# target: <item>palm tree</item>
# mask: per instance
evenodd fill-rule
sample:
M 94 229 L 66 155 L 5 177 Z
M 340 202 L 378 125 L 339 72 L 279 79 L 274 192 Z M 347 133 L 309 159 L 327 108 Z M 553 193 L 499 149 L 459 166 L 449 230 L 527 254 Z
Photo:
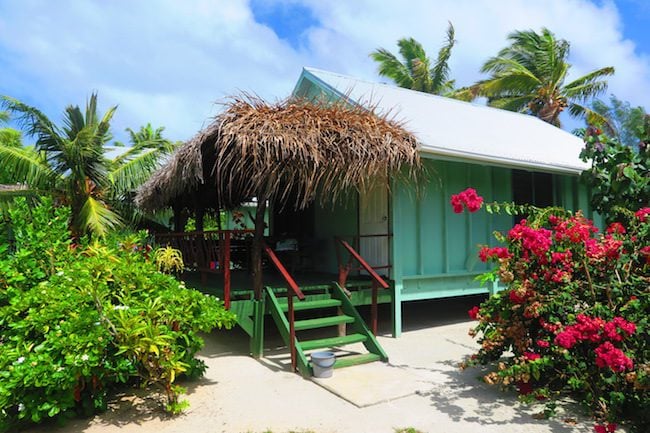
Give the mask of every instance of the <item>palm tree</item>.
M 159 149 L 149 152 L 145 151 L 148 145 L 142 144 L 136 152 L 127 151 L 127 155 L 111 160 L 106 157 L 107 144 L 111 141 L 110 124 L 117 107 L 111 107 L 101 117 L 97 111 L 97 95 L 92 93 L 83 112 L 79 106 L 68 106 L 65 110 L 62 126 L 57 126 L 42 111 L 9 97 L 1 97 L 0 103 L 14 115 L 17 122 L 29 136 L 37 138 L 33 147 L 13 147 L 0 144 L 0 164 L 12 174 L 13 181 L 26 186 L 25 194 L 52 194 L 58 203 L 70 206 L 72 214 L 71 227 L 75 235 L 90 233 L 101 236 L 123 223 L 123 218 L 115 210 L 117 202 L 144 181 L 158 166 L 161 154 Z
M 455 40 L 455 33 L 453 25 L 449 23 L 445 43 L 439 51 L 437 59 L 433 62 L 427 55 L 421 44 L 413 38 L 402 38 L 397 42 L 402 60 L 386 49 L 380 48 L 370 54 L 371 58 L 379 64 L 379 74 L 393 80 L 397 85 L 401 87 L 439 95 L 455 97 L 458 93 L 454 87 L 454 80 L 449 79 L 450 71 L 448 63 Z
M 483 65 L 481 72 L 490 73 L 491 77 L 474 85 L 479 95 L 487 97 L 489 105 L 507 110 L 530 113 L 549 123 L 559 127 L 560 123 L 559 115 L 566 109 L 574 116 L 603 121 L 602 116 L 588 108 L 584 104 L 607 88 L 606 76 L 610 76 L 615 72 L 613 67 L 600 68 L 570 82 L 564 84 L 571 65 L 566 61 L 569 54 L 570 45 L 567 41 L 555 38 L 554 34 L 544 27 L 540 33 L 530 30 L 511 33 L 508 37 L 510 45 L 502 49 L 496 57 L 492 57 Z

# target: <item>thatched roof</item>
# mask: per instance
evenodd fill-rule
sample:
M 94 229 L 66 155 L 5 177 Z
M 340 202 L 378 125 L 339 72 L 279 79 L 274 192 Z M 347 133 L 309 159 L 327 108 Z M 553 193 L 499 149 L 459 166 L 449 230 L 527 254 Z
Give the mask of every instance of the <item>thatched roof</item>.
M 373 179 L 389 174 L 412 177 L 420 166 L 416 139 L 397 122 L 385 115 L 379 115 L 366 108 L 341 104 L 329 104 L 290 100 L 269 104 L 257 98 L 242 97 L 232 99 L 210 125 L 205 128 L 178 150 L 166 165 L 159 170 L 137 191 L 136 204 L 144 210 L 154 210 L 181 203 L 188 205 L 197 194 L 212 196 L 216 202 L 210 207 L 230 207 L 254 197 L 264 197 L 300 208 L 304 207 L 316 198 L 317 191 L 322 202 L 333 202 L 344 192 L 351 189 L 364 190 Z M 290 195 L 292 203 L 285 203 Z

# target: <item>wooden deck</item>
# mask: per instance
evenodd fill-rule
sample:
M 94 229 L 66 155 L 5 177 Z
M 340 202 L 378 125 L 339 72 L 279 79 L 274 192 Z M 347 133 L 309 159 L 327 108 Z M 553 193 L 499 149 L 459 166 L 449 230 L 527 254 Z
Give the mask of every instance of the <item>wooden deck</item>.
M 246 271 L 231 271 L 231 301 L 230 308 L 237 316 L 238 323 L 251 337 L 253 334 L 253 319 L 255 304 L 250 273 Z M 293 276 L 300 287 L 305 293 L 308 300 L 315 300 L 327 298 L 325 292 L 339 279 L 337 274 L 310 272 L 296 272 Z M 181 277 L 188 287 L 193 288 L 222 299 L 224 295 L 224 280 L 222 274 L 208 273 L 204 283 L 199 272 L 185 272 Z M 370 305 L 372 301 L 372 282 L 370 277 L 360 276 L 349 276 L 347 286 L 350 290 L 350 299 L 353 305 Z M 279 273 L 266 269 L 264 275 L 264 285 L 273 289 L 278 297 L 283 297 L 287 289 L 287 284 Z M 392 289 L 380 290 L 377 302 L 381 304 L 392 302 Z M 270 314 L 268 308 L 264 305 L 264 314 Z

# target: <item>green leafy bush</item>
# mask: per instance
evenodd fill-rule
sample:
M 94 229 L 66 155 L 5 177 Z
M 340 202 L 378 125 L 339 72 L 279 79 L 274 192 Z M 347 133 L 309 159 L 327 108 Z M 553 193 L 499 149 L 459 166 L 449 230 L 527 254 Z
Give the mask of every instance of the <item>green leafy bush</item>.
M 198 332 L 208 332 L 217 327 L 231 327 L 235 319 L 217 299 L 186 288 L 171 276 L 159 273 L 139 235 L 108 240 L 104 243 L 92 242 L 71 243 L 68 228 L 69 209 L 52 207 L 51 199 L 44 199 L 38 206 L 30 209 L 24 201 L 18 201 L 11 211 L 9 220 L 14 240 L 12 244 L 0 244 L 0 432 L 25 422 L 36 422 L 55 417 L 63 418 L 79 414 L 91 414 L 106 407 L 108 393 L 116 387 L 126 385 L 153 386 L 165 392 L 167 411 L 176 412 L 185 405 L 177 399 L 183 390 L 174 383 L 179 375 L 199 376 L 206 366 L 194 357 L 203 344 Z
M 591 127 L 585 131 L 585 147 L 581 153 L 583 161 L 591 161 L 591 167 L 582 173 L 582 177 L 591 188 L 592 192 L 591 204 L 594 209 L 604 215 L 611 221 L 616 220 L 616 208 L 621 207 L 631 209 L 637 209 L 650 204 L 650 115 L 645 117 L 644 130 L 640 135 L 641 140 L 638 145 L 638 149 L 623 145 L 604 134 L 599 129 Z

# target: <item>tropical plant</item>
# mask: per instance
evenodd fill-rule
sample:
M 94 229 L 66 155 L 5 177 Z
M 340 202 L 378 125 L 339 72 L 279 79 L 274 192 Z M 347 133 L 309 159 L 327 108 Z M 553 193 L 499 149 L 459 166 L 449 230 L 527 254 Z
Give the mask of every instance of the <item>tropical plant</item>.
M 439 51 L 435 61 L 429 58 L 421 44 L 413 38 L 401 38 L 397 43 L 402 60 L 385 48 L 380 48 L 370 54 L 371 58 L 378 63 L 379 74 L 393 80 L 397 85 L 401 87 L 433 94 L 453 97 L 460 96 L 461 92 L 456 90 L 454 86 L 454 80 L 449 79 L 450 71 L 448 62 L 455 42 L 455 31 L 453 25 L 449 23 L 445 43 Z
M 591 167 L 581 173 L 581 177 L 591 189 L 591 204 L 594 209 L 606 217 L 610 222 L 618 219 L 618 209 L 622 207 L 634 209 L 648 205 L 650 201 L 650 147 L 645 143 L 650 143 L 650 116 L 646 115 L 643 125 L 643 133 L 639 134 L 638 151 L 631 147 L 620 144 L 616 139 L 611 139 L 598 128 L 588 127 L 585 134 L 585 146 L 580 155 L 584 162 L 591 162 Z
M 606 122 L 605 118 L 587 107 L 585 103 L 605 90 L 608 85 L 604 78 L 614 73 L 614 67 L 604 67 L 588 73 L 565 84 L 571 65 L 567 61 L 570 45 L 566 40 L 556 38 L 552 32 L 543 27 L 540 34 L 532 30 L 512 32 L 508 37 L 510 45 L 502 49 L 497 56 L 487 60 L 480 72 L 492 74 L 488 79 L 480 81 L 473 86 L 479 95 L 487 97 L 489 105 L 508 110 L 529 113 L 556 126 L 561 126 L 560 115 L 566 108 L 572 116 L 586 117 L 591 124 L 591 119 Z
M 195 355 L 204 344 L 200 333 L 234 325 L 234 316 L 215 298 L 187 288 L 172 276 L 159 273 L 141 234 L 118 237 L 112 233 L 107 241 L 93 240 L 72 244 L 68 230 L 69 207 L 54 207 L 51 197 L 44 197 L 34 206 L 28 206 L 24 199 L 19 199 L 9 211 L 9 223 L 13 237 L 13 244 L 0 243 L 0 432 L 17 430 L 21 425 L 52 419 L 62 420 L 76 414 L 89 415 L 106 408 L 108 398 L 117 390 L 131 385 L 161 391 L 167 411 L 176 412 L 188 405 L 178 399 L 183 390 L 177 383 L 177 377 L 199 377 L 207 366 Z M 0 233 L 5 229 L 0 221 Z
M 161 129 L 157 130 L 153 141 L 141 140 L 124 154 L 112 160 L 106 157 L 107 146 L 111 139 L 110 124 L 117 107 L 111 107 L 101 116 L 97 109 L 97 95 L 92 93 L 83 112 L 79 106 L 68 106 L 65 110 L 63 124 L 59 127 L 38 109 L 10 97 L 1 97 L 0 103 L 14 115 L 17 122 L 29 136 L 36 138 L 35 147 L 16 147 L 0 144 L 0 164 L 10 172 L 14 183 L 20 183 L 27 187 L 23 194 L 52 194 L 58 203 L 70 206 L 72 212 L 71 227 L 75 235 L 90 233 L 103 236 L 111 229 L 121 225 L 125 219 L 119 214 L 127 214 L 130 193 L 147 178 L 158 166 L 161 156 L 171 151 L 174 145 L 160 138 Z M 146 132 L 142 134 L 132 133 L 137 138 L 146 137 Z
M 19 131 L 7 126 L 0 127 L 0 146 L 16 148 L 22 147 L 22 139 L 20 131 Z M 0 173 L 0 185 L 9 183 L 13 183 L 12 177 L 12 173 L 10 173 L 8 167 L 3 167 L 3 169 Z M 5 111 L 0 111 L 0 126 L 9 122 L 10 118 L 9 112 Z
M 634 148 L 644 139 L 645 127 L 647 115 L 645 110 L 642 106 L 632 107 L 629 102 L 623 101 L 619 99 L 614 95 L 610 95 L 609 103 L 599 99 L 593 101 L 591 109 L 605 118 L 608 122 L 592 125 L 599 127 L 612 137 L 616 139 L 622 144 Z

